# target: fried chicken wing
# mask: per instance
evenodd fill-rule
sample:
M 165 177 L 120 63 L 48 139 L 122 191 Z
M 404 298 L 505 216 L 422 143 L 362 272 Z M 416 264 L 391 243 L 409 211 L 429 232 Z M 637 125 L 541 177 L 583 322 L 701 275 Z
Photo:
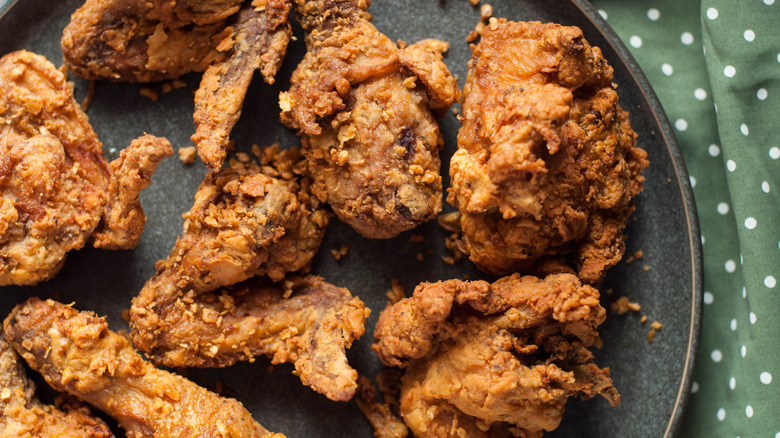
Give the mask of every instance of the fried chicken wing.
M 643 189 L 641 172 L 648 164 L 645 151 L 636 146 L 636 135 L 630 126 L 628 114 L 620 108 L 613 83 L 613 71 L 598 49 L 588 44 L 579 28 L 533 22 L 509 22 L 500 18 L 485 27 L 480 44 L 474 47 L 464 94 L 463 125 L 458 135 L 458 150 L 451 160 L 450 173 L 453 182 L 447 200 L 461 212 L 462 248 L 479 268 L 493 275 L 505 275 L 520 270 L 544 272 L 565 270 L 564 265 L 569 262 L 583 280 L 591 284 L 600 283 L 607 269 L 619 261 L 624 251 L 624 230 L 627 219 L 634 209 L 633 200 Z
M 0 331 L 0 437 L 5 438 L 61 437 L 82 438 L 108 438 L 114 436 L 106 424 L 100 419 L 91 415 L 88 408 L 80 407 L 62 410 L 40 402 L 35 395 L 35 384 L 27 378 L 19 357 L 6 341 L 1 329 Z
M 441 114 L 460 98 L 456 81 L 442 61 L 442 56 L 422 43 L 400 49 L 372 25 L 367 11 L 369 0 L 295 0 L 294 8 L 305 31 L 308 51 L 291 78 L 291 90 L 280 94 L 281 118 L 286 125 L 299 131 L 315 183 L 312 190 L 320 200 L 328 202 L 340 218 L 365 237 L 390 238 L 434 217 L 441 210 L 440 150 L 444 142 L 433 114 Z
M 103 230 L 126 235 L 123 242 L 111 243 L 108 235 L 101 237 L 99 246 L 128 248 L 135 245 L 143 224 L 143 215 L 137 200 L 137 192 L 143 185 L 117 189 L 138 171 L 146 181 L 161 158 L 173 152 L 166 140 L 148 136 L 139 141 L 144 144 L 155 144 L 153 148 L 131 147 L 123 156 L 130 154 L 135 157 L 123 166 L 115 165 L 110 167 L 102 153 L 102 146 L 84 113 L 75 102 L 63 74 L 42 56 L 20 50 L 0 58 L 0 219 L 0 285 L 30 285 L 49 279 L 59 271 L 68 251 L 83 247 L 98 226 Z M 119 211 L 134 211 L 132 221 L 111 221 L 105 214 L 107 205 Z M 122 230 L 125 226 L 132 226 L 132 231 Z
M 212 63 L 224 58 L 225 44 L 229 44 L 233 29 L 227 20 L 238 11 L 243 0 L 223 0 L 211 2 L 200 0 L 175 1 L 171 0 L 88 0 L 71 16 L 71 20 L 63 32 L 61 45 L 66 65 L 79 76 L 86 79 L 107 79 L 126 82 L 146 82 L 174 78 L 193 71 L 203 71 Z
M 248 411 L 236 400 L 221 397 L 180 376 L 156 368 L 136 353 L 127 339 L 109 330 L 106 321 L 89 312 L 80 312 L 69 306 L 50 300 L 32 298 L 14 309 L 4 322 L 4 328 L 8 341 L 27 362 L 31 368 L 41 373 L 47 382 L 57 390 L 64 391 L 100 409 L 116 419 L 130 437 L 214 437 L 273 437 L 282 438 L 280 434 L 272 434 L 254 421 Z
M 275 75 L 282 62 L 291 34 L 288 18 L 291 5 L 289 0 L 267 0 L 263 9 L 250 8 L 240 11 L 235 28 L 232 52 L 226 60 L 210 66 L 205 72 L 195 98 L 195 114 L 196 132 L 192 137 L 201 158 L 213 172 L 221 167 L 225 157 L 230 132 L 240 116 L 243 101 L 255 70 L 259 68 L 267 84 L 273 84 Z
M 353 297 L 347 289 L 336 287 L 313 275 L 301 277 L 290 277 L 279 283 L 257 278 L 217 292 L 197 295 L 191 292 L 175 298 L 175 302 L 158 303 L 147 311 L 155 313 L 154 318 L 133 319 L 133 342 L 157 363 L 172 367 L 224 367 L 241 360 L 253 360 L 255 355 L 269 355 L 274 363 L 293 362 L 297 372 L 304 384 L 334 400 L 343 401 L 351 399 L 356 389 L 357 372 L 348 365 L 345 350 L 365 332 L 364 323 L 369 312 L 359 298 Z M 156 324 L 152 326 L 144 325 L 152 321 Z
M 608 369 L 600 369 L 592 362 L 593 356 L 586 348 L 594 343 L 598 335 L 597 328 L 605 319 L 607 313 L 599 304 L 599 292 L 570 274 L 554 274 L 543 279 L 515 274 L 490 284 L 483 281 L 465 282 L 458 280 L 420 284 L 413 295 L 385 309 L 379 317 L 373 348 L 386 365 L 409 368 L 402 379 L 400 406 L 405 422 L 417 437 L 492 437 L 499 436 L 536 437 L 559 426 L 567 399 L 577 395 L 587 398 L 600 394 L 615 406 L 621 399 L 610 378 Z

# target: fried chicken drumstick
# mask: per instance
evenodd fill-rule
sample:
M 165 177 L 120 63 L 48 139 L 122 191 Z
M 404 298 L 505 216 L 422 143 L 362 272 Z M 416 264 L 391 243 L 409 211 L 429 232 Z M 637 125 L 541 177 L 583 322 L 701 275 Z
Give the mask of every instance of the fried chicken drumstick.
M 254 421 L 249 413 L 237 400 L 221 397 L 180 376 L 156 368 L 136 353 L 127 339 L 109 330 L 106 321 L 89 312 L 80 312 L 69 306 L 50 300 L 32 298 L 14 309 L 4 322 L 4 328 L 8 341 L 27 362 L 31 368 L 41 373 L 47 382 L 57 390 L 64 391 L 94 406 L 115 418 L 126 431 L 128 437 L 170 438 L 177 437 L 244 437 L 283 438 L 280 434 L 271 433 Z
M 357 372 L 348 365 L 345 350 L 364 333 L 364 322 L 369 313 L 362 302 L 347 290 L 329 284 L 314 276 L 284 278 L 287 273 L 307 268 L 320 245 L 330 218 L 317 199 L 310 196 L 307 176 L 298 181 L 306 165 L 297 148 L 277 154 L 272 166 L 266 166 L 266 171 L 279 173 L 271 178 L 257 169 L 241 170 L 224 169 L 216 174 L 209 173 L 197 193 L 195 203 L 187 218 L 183 233 L 167 260 L 158 263 L 158 271 L 134 300 L 130 313 L 133 341 L 157 363 L 175 367 L 199 367 L 226 366 L 262 354 L 271 356 L 274 363 L 293 362 L 303 383 L 334 400 L 348 400 L 355 394 Z M 227 289 L 219 289 L 264 274 L 279 284 L 263 279 L 254 279 Z
M 299 131 L 314 180 L 313 192 L 321 200 L 329 203 L 339 218 L 365 237 L 390 238 L 434 217 L 441 209 L 440 151 L 443 141 L 433 114 L 441 114 L 459 99 L 460 93 L 455 80 L 442 61 L 441 55 L 422 42 L 400 49 L 372 25 L 367 11 L 369 0 L 294 0 L 294 9 L 306 33 L 307 54 L 292 75 L 290 90 L 279 95 L 283 123 Z
M 53 406 L 41 403 L 35 395 L 35 384 L 27 378 L 19 357 L 7 342 L 0 328 L 0 437 L 30 438 L 39 437 L 57 438 L 61 437 L 80 438 L 113 438 L 113 434 L 105 423 L 100 419 L 91 415 L 87 407 L 61 410 Z
M 607 313 L 599 304 L 599 295 L 596 289 L 583 284 L 572 274 L 554 274 L 543 279 L 515 274 L 490 284 L 483 281 L 466 282 L 454 280 L 419 285 L 412 296 L 388 307 L 380 314 L 373 347 L 385 365 L 408 367 L 402 381 L 400 409 L 406 423 L 417 437 L 537 437 L 558 427 L 568 398 L 578 395 L 587 398 L 600 394 L 615 406 L 621 399 L 610 378 L 608 369 L 600 369 L 592 362 L 593 356 L 586 348 L 594 343 L 598 335 L 597 328 L 605 319 Z
M 628 218 L 634 209 L 633 200 L 643 189 L 641 172 L 648 164 L 645 151 L 636 146 L 636 135 L 630 126 L 627 113 L 620 108 L 613 82 L 613 71 L 597 48 L 588 44 L 579 28 L 533 22 L 510 22 L 500 18 L 485 28 L 480 43 L 474 48 L 464 92 L 463 125 L 458 134 L 458 150 L 451 160 L 450 173 L 453 182 L 447 200 L 461 212 L 462 248 L 480 269 L 496 276 L 519 271 L 560 272 L 564 263 L 571 264 L 582 280 L 590 284 L 600 283 L 607 269 L 617 263 L 624 253 L 624 229 Z
M 64 75 L 42 56 L 20 50 L 0 58 L 0 194 L 0 285 L 31 285 L 52 278 L 62 267 L 67 251 L 82 248 L 90 237 L 94 238 L 94 246 L 112 249 L 129 249 L 137 245 L 145 220 L 139 201 L 139 192 L 149 184 L 151 176 L 162 159 L 172 154 L 172 147 L 166 139 L 147 135 L 134 140 L 110 166 L 103 155 L 102 146 L 84 113 L 75 102 Z

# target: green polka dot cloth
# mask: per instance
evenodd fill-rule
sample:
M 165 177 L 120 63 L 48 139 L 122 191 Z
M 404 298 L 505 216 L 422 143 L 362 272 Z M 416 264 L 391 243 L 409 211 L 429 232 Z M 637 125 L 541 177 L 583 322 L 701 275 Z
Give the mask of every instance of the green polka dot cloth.
M 591 0 L 593 4 L 630 49 L 653 86 L 673 126 L 689 170 L 701 226 L 704 262 L 704 298 L 700 347 L 690 399 L 679 435 L 683 437 L 755 437 L 780 438 L 780 287 L 777 283 L 780 276 L 780 1 L 770 0 L 663 0 L 655 1 Z

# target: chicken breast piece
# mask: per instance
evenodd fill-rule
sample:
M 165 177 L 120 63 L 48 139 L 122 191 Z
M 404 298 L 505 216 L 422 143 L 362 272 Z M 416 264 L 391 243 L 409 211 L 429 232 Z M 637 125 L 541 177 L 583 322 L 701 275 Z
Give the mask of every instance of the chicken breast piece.
M 447 110 L 461 96 L 456 82 L 442 61 L 441 55 L 422 43 L 400 49 L 372 25 L 366 9 L 371 2 L 364 0 L 295 0 L 294 9 L 305 31 L 308 52 L 293 74 L 290 91 L 279 94 L 283 123 L 299 131 L 314 181 L 313 192 L 321 200 L 330 204 L 338 217 L 364 236 L 374 238 L 389 238 L 435 217 L 441 209 L 440 151 L 443 140 L 434 116 Z
M 576 396 L 587 398 L 600 394 L 615 406 L 621 399 L 611 380 L 608 369 L 601 369 L 593 363 L 593 356 L 586 348 L 594 343 L 598 336 L 597 327 L 605 320 L 606 312 L 599 304 L 599 292 L 570 274 L 551 275 L 543 279 L 515 274 L 490 284 L 483 281 L 466 282 L 454 280 L 419 285 L 412 296 L 386 308 L 379 316 L 373 348 L 384 364 L 408 368 L 402 380 L 400 408 L 404 420 L 416 437 L 490 437 L 499 436 L 538 437 L 545 431 L 554 430 L 560 424 L 567 399 Z
M 463 235 L 460 246 L 480 269 L 494 275 L 506 275 L 516 271 L 559 272 L 573 269 L 586 283 L 599 284 L 608 268 L 615 265 L 624 253 L 624 231 L 627 219 L 634 209 L 633 200 L 643 189 L 641 172 L 648 164 L 645 151 L 636 146 L 636 135 L 631 128 L 627 113 L 619 107 L 612 70 L 598 48 L 588 44 L 579 28 L 535 22 L 512 22 L 499 19 L 486 26 L 479 44 L 474 47 L 467 82 L 464 88 L 463 125 L 458 134 L 458 150 L 450 161 L 452 182 L 447 201 L 460 210 Z
M 69 306 L 50 300 L 32 298 L 14 309 L 4 322 L 4 328 L 8 341 L 27 362 L 31 368 L 41 373 L 48 383 L 57 390 L 64 391 L 94 406 L 115 418 L 131 438 L 204 437 L 220 438 L 231 437 L 247 437 L 280 438 L 284 435 L 270 433 L 255 421 L 238 400 L 221 397 L 180 376 L 156 368 L 135 352 L 129 340 L 109 330 L 106 321 L 89 312 L 80 312 Z

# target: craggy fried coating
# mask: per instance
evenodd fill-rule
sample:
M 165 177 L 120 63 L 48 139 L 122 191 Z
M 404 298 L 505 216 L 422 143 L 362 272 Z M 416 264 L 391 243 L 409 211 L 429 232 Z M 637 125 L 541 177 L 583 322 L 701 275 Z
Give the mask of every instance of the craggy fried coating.
M 64 28 L 61 45 L 66 65 L 79 76 L 86 79 L 107 79 L 125 82 L 146 82 L 174 78 L 193 71 L 204 71 L 210 64 L 223 58 L 224 46 L 229 44 L 233 29 L 226 20 L 238 11 L 242 0 L 220 0 L 216 1 L 188 0 L 184 1 L 162 0 L 87 0 L 84 5 L 72 14 L 70 23 Z
M 460 93 L 455 80 L 442 61 L 442 56 L 422 43 L 400 49 L 372 25 L 367 11 L 369 0 L 295 0 L 295 10 L 306 33 L 307 54 L 292 75 L 290 91 L 280 93 L 281 119 L 286 125 L 299 131 L 314 180 L 313 192 L 321 200 L 330 204 L 337 215 L 362 235 L 373 238 L 389 238 L 433 218 L 441 209 L 440 150 L 444 141 L 432 113 L 441 114 L 459 99 Z
M 108 201 L 103 213 L 102 222 L 92 237 L 94 247 L 112 249 L 132 249 L 138 244 L 146 219 L 140 201 L 140 192 L 151 184 L 151 178 L 161 160 L 173 154 L 172 146 L 166 138 L 147 135 L 132 140 L 131 145 L 121 151 L 120 157 L 110 163 L 111 176 L 108 189 Z
M 583 281 L 592 284 L 600 283 L 606 270 L 617 263 L 624 253 L 624 230 L 627 219 L 634 209 L 633 200 L 643 189 L 641 172 L 647 165 L 646 152 L 636 146 L 636 135 L 630 126 L 627 113 L 619 107 L 612 71 L 598 48 L 588 44 L 579 28 L 533 22 L 509 22 L 499 18 L 485 27 L 480 44 L 475 46 L 464 91 L 463 124 L 458 136 L 458 150 L 451 160 L 450 173 L 453 182 L 447 200 L 461 211 L 462 248 L 480 269 L 494 275 L 504 275 L 521 270 L 545 272 L 566 270 L 563 263 L 570 263 Z
M 606 312 L 599 304 L 599 295 L 596 289 L 582 284 L 573 274 L 554 274 L 543 279 L 515 274 L 490 284 L 483 281 L 466 282 L 455 280 L 419 285 L 412 296 L 386 308 L 379 316 L 373 348 L 385 365 L 409 367 L 402 380 L 400 409 L 406 423 L 417 437 L 488 437 L 501 436 L 536 437 L 559 426 L 567 398 L 578 395 L 587 399 L 599 393 L 615 406 L 621 398 L 613 386 L 607 369 L 599 369 L 592 361 L 593 357 L 587 349 L 598 338 L 597 327 L 605 320 Z
M 53 406 L 41 403 L 35 395 L 35 384 L 27 378 L 19 357 L 6 341 L 1 329 L 0 332 L 0 437 L 5 438 L 63 437 L 78 438 L 108 438 L 114 436 L 106 424 L 100 419 L 91 415 L 88 408 L 83 407 L 61 410 Z
M 284 57 L 291 34 L 288 18 L 291 5 L 289 0 L 267 0 L 263 9 L 248 8 L 239 12 L 234 32 L 232 52 L 227 59 L 211 66 L 205 71 L 199 88 L 195 96 L 195 107 L 194 120 L 196 124 L 196 132 L 192 137 L 201 158 L 208 166 L 210 170 L 215 172 L 221 167 L 226 155 L 230 132 L 240 116 L 244 98 L 255 70 L 259 68 L 267 84 L 273 84 L 275 75 L 279 68 Z
M 397 402 L 394 407 L 390 402 L 381 403 L 376 400 L 375 393 L 375 389 L 367 377 L 360 375 L 358 378 L 358 390 L 355 399 L 356 404 L 371 424 L 374 429 L 374 436 L 378 438 L 404 438 L 408 436 L 409 430 L 401 419 L 393 412 L 392 408 L 397 406 Z
M 150 136 L 137 141 L 158 145 L 152 148 L 131 147 L 123 156 L 133 156 L 123 167 L 121 158 L 110 167 L 102 153 L 102 146 L 84 113 L 75 102 L 63 74 L 42 56 L 20 50 L 0 58 L 0 285 L 31 285 L 49 279 L 59 271 L 68 251 L 82 248 L 98 226 L 108 234 L 100 238 L 96 246 L 127 248 L 135 245 L 143 225 L 143 214 L 137 201 L 137 194 L 162 157 L 171 154 L 166 140 Z M 106 210 L 107 205 L 111 211 L 134 211 L 131 221 L 114 221 Z M 124 236 L 122 242 L 111 243 L 112 236 Z M 133 181 L 133 187 L 119 188 L 124 184 Z M 138 180 L 136 171 L 143 176 Z
M 333 286 L 317 276 L 309 275 L 302 277 L 290 277 L 278 283 L 256 278 L 219 292 L 196 295 L 190 291 L 184 295 L 175 297 L 175 302 L 158 302 L 147 311 L 155 313 L 154 326 L 145 325 L 151 318 L 134 318 L 132 335 L 135 344 L 157 363 L 172 367 L 221 367 L 230 365 L 240 360 L 254 360 L 254 355 L 266 355 L 272 357 L 272 363 L 292 362 L 304 384 L 334 400 L 343 401 L 351 399 L 356 389 L 357 372 L 348 365 L 345 350 L 365 332 L 364 322 L 370 312 L 358 297 L 353 297 L 347 289 Z
M 27 362 L 31 368 L 41 373 L 47 382 L 57 390 L 64 391 L 100 409 L 117 420 L 126 431 L 129 438 L 206 437 L 283 437 L 269 432 L 253 420 L 249 412 L 236 400 L 221 397 L 180 376 L 156 368 L 135 352 L 129 340 L 109 330 L 106 321 L 90 312 L 80 312 L 69 306 L 50 300 L 31 299 L 15 308 L 5 320 L 4 328 L 8 341 Z

